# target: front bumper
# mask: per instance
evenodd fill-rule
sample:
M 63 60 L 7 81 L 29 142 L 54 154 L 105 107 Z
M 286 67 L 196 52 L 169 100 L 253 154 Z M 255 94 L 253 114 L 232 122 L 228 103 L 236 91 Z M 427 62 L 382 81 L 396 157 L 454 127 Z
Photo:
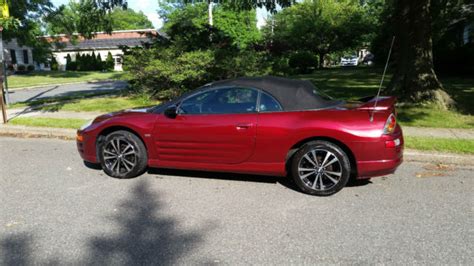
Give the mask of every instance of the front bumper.
M 94 163 L 98 163 L 96 150 L 95 141 L 95 137 L 85 133 L 84 131 L 78 130 L 77 133 L 76 142 L 78 151 L 82 159 L 88 162 Z

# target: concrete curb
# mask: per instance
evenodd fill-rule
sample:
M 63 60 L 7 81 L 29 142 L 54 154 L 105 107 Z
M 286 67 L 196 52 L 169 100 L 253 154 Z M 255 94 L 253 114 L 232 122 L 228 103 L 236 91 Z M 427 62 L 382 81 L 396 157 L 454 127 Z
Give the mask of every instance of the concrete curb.
M 70 140 L 74 140 L 76 137 L 76 130 L 72 129 L 49 128 L 43 127 L 32 127 L 12 125 L 0 125 L 0 136 L 2 136 L 40 138 L 54 138 Z M 452 164 L 466 166 L 474 166 L 474 155 L 467 155 L 448 153 L 444 153 L 425 151 L 421 151 L 409 149 L 405 149 L 404 154 L 404 161 L 419 162 L 433 163 Z
M 448 164 L 452 164 L 466 166 L 474 166 L 474 155 L 463 154 L 445 153 L 436 152 L 430 151 L 423 151 L 408 149 L 404 149 L 404 161 L 420 162 L 433 163 Z
M 74 140 L 76 137 L 76 130 L 72 129 L 51 128 L 41 127 L 34 127 L 11 125 L 0 125 L 0 136 L 5 136 L 29 138 L 54 138 L 70 140 Z
M 90 84 L 99 83 L 112 82 L 119 81 L 128 82 L 124 80 L 108 79 L 104 79 L 106 80 L 92 80 L 88 81 L 68 82 L 64 83 L 48 84 L 38 85 L 26 87 L 22 87 L 8 88 L 8 91 L 25 90 L 31 89 L 48 87 L 53 86 L 74 85 L 72 84 Z

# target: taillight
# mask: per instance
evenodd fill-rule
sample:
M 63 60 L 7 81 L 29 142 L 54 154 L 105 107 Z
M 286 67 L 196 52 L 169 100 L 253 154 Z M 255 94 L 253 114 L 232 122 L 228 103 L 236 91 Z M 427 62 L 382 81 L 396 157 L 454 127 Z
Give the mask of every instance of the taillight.
M 392 112 L 388 118 L 386 122 L 384 127 L 383 134 L 390 134 L 394 132 L 396 127 L 396 118 L 394 114 Z

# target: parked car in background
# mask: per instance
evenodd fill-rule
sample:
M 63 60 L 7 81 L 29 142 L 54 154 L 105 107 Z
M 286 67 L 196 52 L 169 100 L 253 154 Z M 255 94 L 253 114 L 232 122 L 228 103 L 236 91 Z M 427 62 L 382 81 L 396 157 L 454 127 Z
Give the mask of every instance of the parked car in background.
M 340 65 L 343 66 L 357 66 L 359 62 L 359 58 L 355 55 L 351 55 L 353 56 L 349 56 L 343 57 L 342 56 L 341 61 Z
M 318 90 L 311 82 L 273 77 L 242 78 L 213 82 L 186 94 L 170 102 L 150 108 L 125 111 L 101 115 L 77 131 L 77 147 L 82 158 L 87 162 L 100 163 L 106 174 L 118 178 L 130 178 L 142 174 L 148 167 L 169 168 L 243 173 L 278 176 L 291 175 L 298 187 L 305 193 L 321 196 L 331 195 L 342 189 L 351 177 L 362 179 L 393 173 L 402 162 L 403 142 L 402 130 L 396 122 L 395 97 L 369 97 L 350 103 L 330 98 Z

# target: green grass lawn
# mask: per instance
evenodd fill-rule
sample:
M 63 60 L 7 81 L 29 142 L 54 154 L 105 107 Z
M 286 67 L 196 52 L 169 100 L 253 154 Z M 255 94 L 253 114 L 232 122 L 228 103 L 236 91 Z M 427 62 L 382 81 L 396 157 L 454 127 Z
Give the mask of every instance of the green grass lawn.
M 15 75 L 8 76 L 8 87 L 13 89 L 16 88 L 20 88 L 44 85 L 48 85 L 68 83 L 81 82 L 95 81 L 106 80 L 120 80 L 124 78 L 125 72 L 91 72 L 83 71 L 85 72 L 73 71 L 35 71 L 27 74 Z
M 446 90 L 454 99 L 457 103 L 457 110 L 443 110 L 435 106 L 427 105 L 407 105 L 396 107 L 399 113 L 398 117 L 400 124 L 408 126 L 429 127 L 456 128 L 474 128 L 474 87 L 474 78 L 440 77 L 441 80 Z M 312 81 L 319 89 L 336 98 L 348 100 L 354 100 L 365 96 L 376 95 L 381 78 L 382 68 L 339 68 L 319 70 L 311 74 L 295 76 L 297 78 L 306 79 Z M 391 78 L 391 74 L 387 74 L 385 78 L 384 86 L 386 86 Z
M 419 150 L 427 150 L 431 151 L 448 152 L 466 154 L 474 154 L 474 140 L 462 139 L 447 139 L 443 138 L 421 137 L 415 137 L 405 136 L 405 147 L 407 148 Z
M 42 99 L 26 103 L 18 103 L 14 104 L 9 108 L 19 108 L 29 106 L 35 108 L 36 110 L 49 111 L 53 112 L 58 111 L 90 112 L 112 112 L 132 108 L 152 106 L 160 103 L 160 101 L 150 99 L 146 97 L 129 96 L 125 96 L 124 93 L 119 93 L 110 95 L 110 91 L 107 96 L 102 94 L 86 95 L 80 94 L 75 96 L 61 97 Z
M 20 125 L 36 127 L 47 127 L 62 128 L 66 128 L 77 129 L 87 122 L 87 120 L 79 119 L 66 119 L 54 118 L 32 117 L 18 117 L 9 121 L 10 124 L 15 125 Z

